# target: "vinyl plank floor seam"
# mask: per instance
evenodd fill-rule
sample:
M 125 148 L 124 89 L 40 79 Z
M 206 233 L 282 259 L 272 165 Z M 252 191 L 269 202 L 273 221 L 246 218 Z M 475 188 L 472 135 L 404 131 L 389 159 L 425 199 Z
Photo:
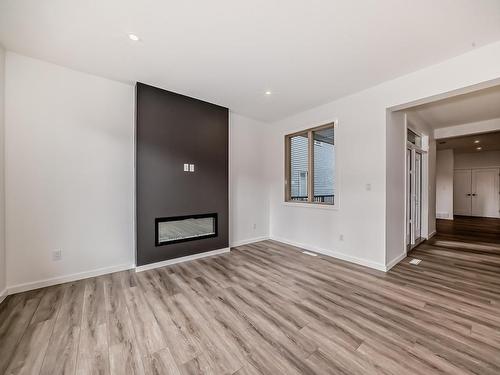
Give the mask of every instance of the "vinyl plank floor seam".
M 32 313 L 27 321 L 26 327 L 25 328 L 22 333 L 17 340 L 15 344 L 14 346 L 13 344 L 13 349 L 8 361 L 4 364 L 4 369 L 0 368 L 1 371 L 7 371 L 7 370 L 11 364 L 14 358 L 14 354 L 15 354 L 23 338 L 26 333 L 26 331 L 30 324 L 31 320 L 32 320 L 41 301 L 41 296 L 36 306 L 33 310 Z
M 54 323 L 52 327 L 51 332 L 48 338 L 49 343 L 54 332 L 55 326 L 55 322 L 56 322 L 60 312 L 61 306 L 60 304 L 55 315 L 54 319 Z M 46 358 L 47 353 L 47 349 L 44 354 L 44 355 L 40 369 L 42 368 Z

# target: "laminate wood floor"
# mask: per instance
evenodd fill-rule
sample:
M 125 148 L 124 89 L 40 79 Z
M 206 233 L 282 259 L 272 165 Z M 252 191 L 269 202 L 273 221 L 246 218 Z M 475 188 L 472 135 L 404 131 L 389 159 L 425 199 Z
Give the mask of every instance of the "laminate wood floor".
M 500 243 L 500 219 L 496 218 L 488 218 L 464 216 L 455 216 L 453 220 L 449 220 L 437 219 L 437 230 L 441 237 L 451 236 L 454 240 L 463 239 L 466 241 L 474 241 Z
M 496 374 L 500 374 L 500 246 L 490 243 L 457 241 L 437 236 L 410 254 L 423 260 L 419 266 L 410 266 L 408 257 L 386 274 L 363 267 L 322 256 L 311 257 L 290 246 L 271 241 L 238 247 L 228 254 L 138 273 L 122 272 L 10 296 L 0 306 L 0 373 L 17 374 L 273 374 Z

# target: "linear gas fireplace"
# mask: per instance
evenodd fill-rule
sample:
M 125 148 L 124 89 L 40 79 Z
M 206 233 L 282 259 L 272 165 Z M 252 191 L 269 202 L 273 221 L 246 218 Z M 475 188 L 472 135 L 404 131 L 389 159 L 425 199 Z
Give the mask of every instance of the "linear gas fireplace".
M 212 213 L 210 214 L 203 214 L 183 216 L 156 218 L 155 221 L 155 242 L 156 246 L 159 246 L 188 241 L 203 239 L 217 236 L 217 213 Z

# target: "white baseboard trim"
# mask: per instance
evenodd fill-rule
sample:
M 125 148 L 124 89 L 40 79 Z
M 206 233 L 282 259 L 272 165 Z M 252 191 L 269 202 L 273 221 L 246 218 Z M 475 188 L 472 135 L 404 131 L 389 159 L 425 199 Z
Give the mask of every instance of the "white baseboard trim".
M 406 258 L 407 256 L 407 254 L 406 253 L 402 253 L 386 264 L 385 268 L 385 272 L 387 272 L 388 271 L 402 260 Z
M 236 247 L 246 245 L 252 243 L 258 242 L 266 240 L 268 240 L 271 238 L 268 236 L 260 236 L 262 237 L 257 237 L 239 241 L 236 241 L 231 244 L 231 247 Z
M 427 237 L 427 239 L 429 239 L 436 235 L 438 233 L 435 231 L 431 232 Z
M 135 267 L 135 272 L 140 272 L 152 269 L 166 266 L 198 259 L 208 257 L 222 254 L 231 252 L 229 247 L 227 248 L 219 249 L 211 251 L 201 253 L 187 256 L 168 260 L 149 264 L 141 266 Z
M 73 274 L 46 279 L 38 281 L 14 285 L 7 288 L 8 295 L 27 291 L 36 289 L 55 285 L 79 280 L 103 275 L 106 274 L 133 269 L 135 265 L 126 264 L 114 266 L 97 269 L 95 270 L 82 272 Z
M 279 237 L 271 236 L 271 239 L 280 242 L 314 252 L 325 255 L 335 258 L 353 263 L 371 268 L 381 271 L 386 272 L 386 266 L 383 264 L 355 257 L 342 253 L 332 250 L 324 249 L 317 247 L 305 244 L 299 243 L 285 239 Z
M 4 290 L 0 292 L 0 303 L 2 303 L 8 295 L 8 291 L 9 290 L 5 289 Z

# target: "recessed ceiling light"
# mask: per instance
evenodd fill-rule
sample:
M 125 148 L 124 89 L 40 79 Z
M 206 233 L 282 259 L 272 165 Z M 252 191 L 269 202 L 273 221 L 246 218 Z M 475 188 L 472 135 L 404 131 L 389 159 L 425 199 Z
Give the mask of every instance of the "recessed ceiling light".
M 135 41 L 139 41 L 140 38 L 136 35 L 132 33 L 129 33 L 128 36 L 130 40 Z
M 481 149 L 482 151 L 482 147 L 477 147 L 476 150 L 480 151 Z
M 266 95 L 268 96 L 272 94 L 272 92 L 270 91 L 266 91 L 265 94 Z
M 480 143 L 480 140 L 474 140 L 475 145 L 476 144 Z

